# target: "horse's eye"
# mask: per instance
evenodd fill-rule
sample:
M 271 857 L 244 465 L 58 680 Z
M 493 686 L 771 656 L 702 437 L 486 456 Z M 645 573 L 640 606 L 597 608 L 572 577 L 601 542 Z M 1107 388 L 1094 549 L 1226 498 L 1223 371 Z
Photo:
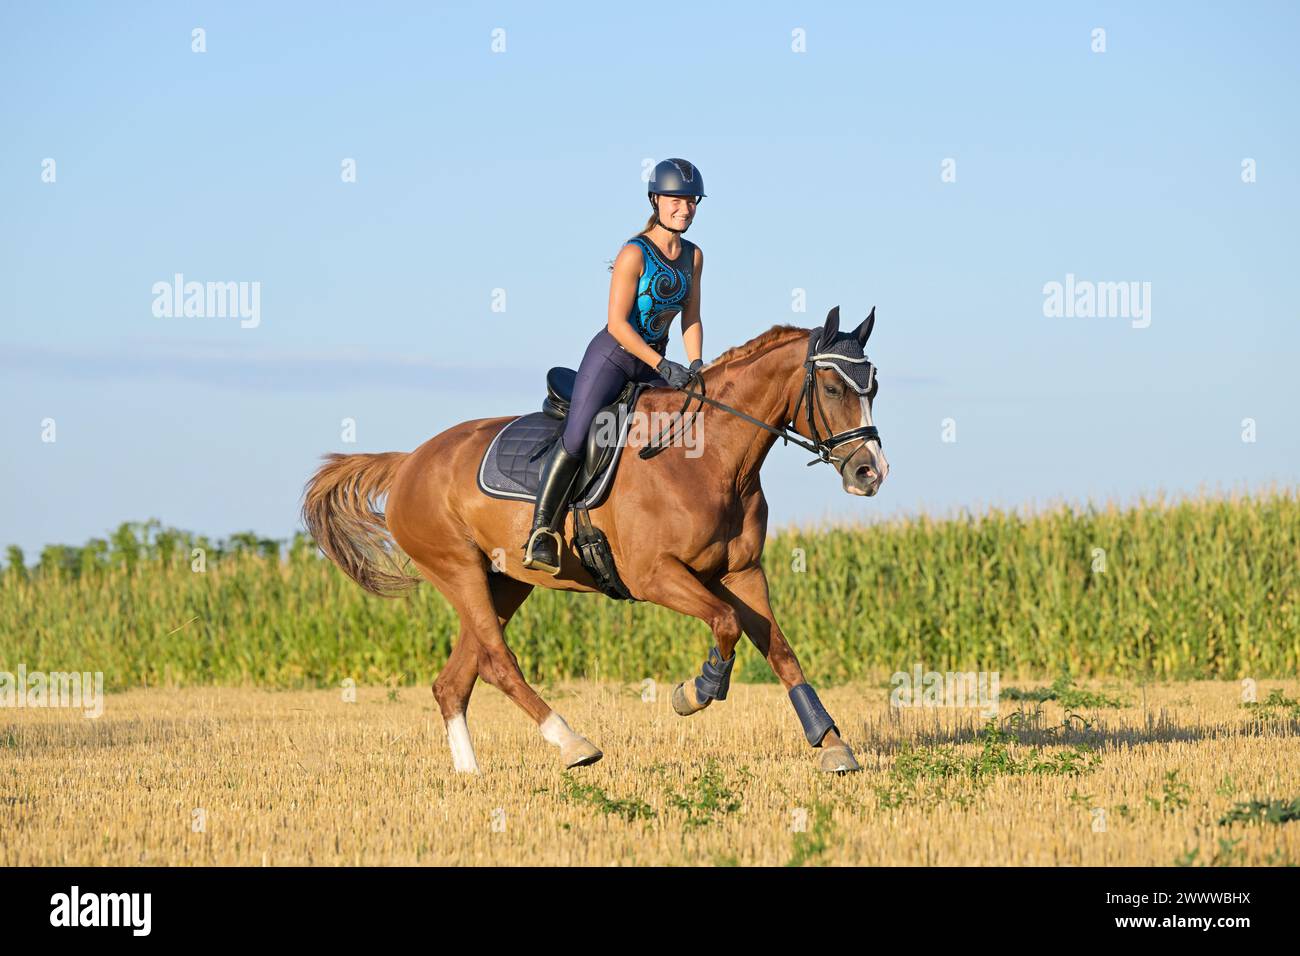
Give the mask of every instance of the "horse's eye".
M 831 397 L 836 397 L 840 394 L 838 388 L 829 384 L 824 386 L 824 390 L 827 395 Z

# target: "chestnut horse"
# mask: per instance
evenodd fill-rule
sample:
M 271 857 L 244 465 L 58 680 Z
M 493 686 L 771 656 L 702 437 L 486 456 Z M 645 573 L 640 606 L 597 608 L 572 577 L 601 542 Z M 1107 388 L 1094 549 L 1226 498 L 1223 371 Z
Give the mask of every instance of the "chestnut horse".
M 862 351 L 874 321 L 874 311 L 851 333 L 839 333 L 838 306 L 818 330 L 779 325 L 726 352 L 701 371 L 703 398 L 695 425 L 704 432 L 691 456 L 670 443 L 653 458 L 624 451 L 608 496 L 590 518 L 606 535 L 622 581 L 633 596 L 697 618 L 710 626 L 716 643 L 697 678 L 676 686 L 671 703 L 684 717 L 725 698 L 741 631 L 751 639 L 787 690 L 810 745 L 822 748 L 820 768 L 834 773 L 860 769 L 851 751 L 815 694 L 772 611 L 762 560 L 768 512 L 758 473 L 778 436 L 807 448 L 838 469 L 846 493 L 874 496 L 889 470 L 870 412 L 876 390 L 874 370 Z M 459 616 L 460 629 L 449 660 L 433 684 L 456 771 L 478 771 L 465 714 L 478 676 L 503 692 L 535 721 L 566 767 L 594 763 L 602 752 L 573 730 L 528 684 L 503 636 L 508 621 L 536 586 L 580 592 L 598 591 L 572 545 L 573 514 L 566 513 L 559 574 L 523 568 L 516 544 L 527 538 L 533 504 L 489 497 L 475 483 L 485 448 L 511 418 L 470 420 L 448 429 L 409 453 L 329 455 L 304 489 L 303 521 L 323 552 L 368 592 L 391 597 L 419 583 L 402 570 L 401 551 L 445 597 Z M 657 421 L 682 410 L 683 392 L 658 386 L 644 390 L 635 409 Z M 386 494 L 386 513 L 375 510 Z

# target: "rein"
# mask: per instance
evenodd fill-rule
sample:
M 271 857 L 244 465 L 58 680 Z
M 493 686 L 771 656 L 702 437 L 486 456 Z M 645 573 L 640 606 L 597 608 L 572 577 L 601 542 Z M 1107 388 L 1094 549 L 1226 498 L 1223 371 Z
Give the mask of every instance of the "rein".
M 848 442 L 861 439 L 864 445 L 874 439 L 884 445 L 875 426 L 862 426 L 839 433 L 833 433 L 826 415 L 817 397 L 815 386 L 815 360 L 810 343 L 809 355 L 804 364 L 806 371 L 804 384 L 791 419 L 791 424 L 807 399 L 806 420 L 813 439 L 809 442 L 796 432 L 792 433 L 789 426 L 774 427 L 728 405 L 708 397 L 704 392 L 704 379 L 698 372 L 693 375 L 693 380 L 698 382 L 701 390 L 697 393 L 688 388 L 683 389 L 687 396 L 675 423 L 667 428 L 645 448 L 638 453 L 643 460 L 651 458 L 671 446 L 661 444 L 664 438 L 682 423 L 692 400 L 697 399 L 700 403 L 699 412 L 706 403 L 776 435 L 786 444 L 791 442 L 818 456 L 806 464 L 825 463 L 835 465 L 839 471 L 848 458 L 832 455 L 834 449 Z M 814 420 L 814 407 L 820 416 L 828 434 L 826 438 L 821 437 Z

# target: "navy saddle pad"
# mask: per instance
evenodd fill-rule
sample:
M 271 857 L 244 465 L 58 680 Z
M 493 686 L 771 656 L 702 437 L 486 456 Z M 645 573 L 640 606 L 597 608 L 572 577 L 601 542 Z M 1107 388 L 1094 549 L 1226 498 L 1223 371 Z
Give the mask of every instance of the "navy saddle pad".
M 491 497 L 535 501 L 541 470 L 555 442 L 559 440 L 566 421 L 556 417 L 553 404 L 549 411 L 529 413 L 508 423 L 495 437 L 484 454 L 478 473 L 479 489 Z M 569 502 L 593 509 L 604 500 L 621 456 L 632 419 L 630 413 L 645 385 L 638 385 L 624 393 L 627 401 L 616 402 L 602 410 L 602 414 L 617 414 L 617 445 L 603 448 L 597 437 L 607 431 L 599 414 L 589 430 L 583 465 Z

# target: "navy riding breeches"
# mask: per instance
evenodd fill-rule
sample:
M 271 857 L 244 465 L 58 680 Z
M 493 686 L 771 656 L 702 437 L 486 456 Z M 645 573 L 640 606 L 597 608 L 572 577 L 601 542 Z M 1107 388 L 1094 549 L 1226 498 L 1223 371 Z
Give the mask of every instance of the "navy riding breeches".
M 600 330 L 590 342 L 578 369 L 562 438 L 563 447 L 570 455 L 583 456 L 589 429 L 597 413 L 616 398 L 629 380 L 663 386 L 667 385 L 655 369 L 622 348 L 606 327 Z

